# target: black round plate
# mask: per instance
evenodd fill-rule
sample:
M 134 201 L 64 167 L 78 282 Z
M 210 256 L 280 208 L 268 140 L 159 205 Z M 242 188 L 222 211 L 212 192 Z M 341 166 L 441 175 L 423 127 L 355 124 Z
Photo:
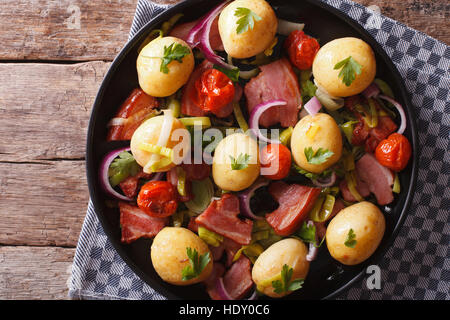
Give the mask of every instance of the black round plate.
M 305 32 L 319 39 L 322 44 L 336 38 L 351 36 L 360 38 L 369 43 L 375 52 L 377 61 L 377 77 L 382 78 L 390 84 L 398 100 L 406 109 L 408 125 L 405 134 L 412 143 L 413 155 L 409 165 L 400 175 L 402 190 L 393 203 L 381 209 L 385 212 L 387 226 L 384 237 L 377 251 L 365 262 L 356 266 L 344 266 L 332 259 L 325 246 L 321 248 L 317 259 L 311 263 L 310 270 L 303 288 L 283 299 L 317 299 L 330 298 L 348 287 L 364 274 L 367 266 L 380 263 L 399 231 L 411 202 L 415 184 L 417 169 L 417 141 L 414 118 L 408 95 L 398 71 L 382 48 L 359 24 L 338 10 L 322 2 L 313 0 L 275 0 L 269 1 L 276 11 L 278 17 L 287 20 L 306 23 Z M 219 1 L 205 0 L 187 0 L 167 10 L 148 23 L 123 49 L 112 64 L 100 88 L 94 104 L 88 130 L 86 158 L 88 183 L 91 198 L 102 226 L 110 241 L 121 257 L 140 278 L 169 299 L 209 299 L 202 285 L 184 287 L 174 286 L 162 281 L 153 269 L 150 257 L 151 240 L 141 239 L 129 245 L 125 245 L 120 242 L 119 210 L 108 208 L 105 203 L 106 197 L 102 191 L 98 178 L 99 164 L 104 155 L 109 151 L 128 144 L 127 142 L 106 143 L 107 124 L 122 103 L 134 88 L 138 87 L 136 64 L 138 48 L 149 32 L 177 13 L 184 13 L 183 21 L 190 21 L 199 17 L 212 8 Z

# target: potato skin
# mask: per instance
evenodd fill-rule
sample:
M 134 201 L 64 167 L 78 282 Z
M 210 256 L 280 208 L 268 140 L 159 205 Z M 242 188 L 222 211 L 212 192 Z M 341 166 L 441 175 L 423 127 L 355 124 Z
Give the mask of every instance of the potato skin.
M 292 238 L 286 238 L 275 243 L 265 250 L 256 260 L 252 270 L 252 279 L 257 285 L 280 274 L 284 264 L 286 264 L 293 269 L 293 274 L 291 280 L 300 279 L 305 279 L 309 270 L 309 261 L 306 260 L 306 256 L 308 252 L 306 245 L 302 241 Z M 291 292 L 280 294 L 273 292 L 274 288 L 270 285 L 263 288 L 263 294 L 276 298 L 283 297 Z
M 376 62 L 374 53 L 371 47 L 366 43 L 360 39 L 351 37 L 346 37 L 333 40 L 324 45 L 318 52 L 314 60 L 312 69 L 314 78 L 318 85 L 327 91 L 330 95 L 338 97 L 345 97 L 355 95 L 360 93 L 372 83 L 375 77 L 376 71 Z M 361 74 L 357 75 L 351 85 L 347 87 L 338 76 L 341 69 L 334 71 L 334 66 L 339 62 L 349 57 L 350 56 L 362 66 Z
M 185 267 L 190 265 L 186 251 L 187 246 L 198 251 L 199 256 L 204 254 L 210 252 L 207 244 L 194 233 L 188 229 L 177 227 L 164 227 L 156 236 L 153 241 L 151 248 L 151 259 L 155 270 L 162 279 L 167 282 L 175 285 L 179 285 L 183 286 L 201 282 L 208 278 L 212 270 L 213 262 L 212 258 L 199 276 L 195 278 L 185 281 L 182 280 L 182 271 Z
M 137 61 L 137 68 L 139 83 L 143 91 L 154 97 L 166 97 L 173 94 L 187 82 L 194 68 L 195 61 L 190 46 L 182 40 L 174 37 L 164 37 L 153 40 L 143 48 L 139 54 Z M 169 72 L 166 74 L 160 71 L 161 61 L 159 57 L 163 57 L 164 53 L 164 46 L 168 47 L 173 43 L 178 43 L 190 49 L 190 54 L 183 57 L 182 62 L 174 61 L 168 64 Z
M 256 141 L 247 135 L 240 133 L 234 133 L 224 138 L 217 146 L 214 153 L 212 168 L 212 173 L 214 181 L 221 189 L 229 191 L 239 191 L 248 188 L 257 179 L 260 174 L 260 170 L 259 149 Z M 230 156 L 236 159 L 242 154 L 248 154 L 250 157 L 247 168 L 239 170 L 232 170 Z
M 333 258 L 346 265 L 355 265 L 364 261 L 372 255 L 379 245 L 383 237 L 385 229 L 385 218 L 379 208 L 370 202 L 365 201 L 350 206 L 342 210 L 332 219 L 327 228 L 326 235 L 326 241 L 329 252 Z M 355 236 L 356 244 L 354 248 L 344 246 L 350 229 L 353 229 Z
M 278 26 L 278 21 L 274 11 L 270 5 L 265 0 L 235 0 L 223 9 L 219 18 L 219 32 L 226 52 L 232 57 L 242 59 L 252 57 L 268 48 L 273 42 Z M 237 34 L 236 30 L 238 26 L 237 22 L 240 18 L 235 16 L 236 9 L 241 7 L 249 9 L 262 18 L 260 21 L 255 21 L 254 28 L 240 34 Z
M 314 116 L 308 115 L 301 119 L 294 128 L 291 138 L 291 149 L 294 160 L 297 165 L 306 170 L 315 173 L 320 173 L 334 164 L 339 160 L 342 154 L 342 137 L 341 132 L 337 124 L 333 118 L 327 114 L 323 113 L 318 113 Z M 304 151 L 304 148 L 312 147 L 313 151 L 316 151 L 321 148 L 334 152 L 334 154 L 321 164 L 312 164 L 307 161 Z M 307 134 L 308 130 L 313 126 L 319 126 L 318 131 L 310 137 Z
M 142 123 L 134 133 L 131 140 L 130 145 L 131 151 L 137 163 L 143 167 L 147 164 L 151 157 L 152 153 L 139 149 L 141 143 L 157 144 L 163 123 L 164 116 L 160 115 L 149 119 Z M 178 119 L 175 119 L 172 127 L 172 134 L 168 141 L 166 147 L 171 148 L 175 147 L 180 148 L 180 154 L 176 155 L 181 159 L 185 153 L 182 150 L 188 151 L 190 147 L 190 140 L 183 137 L 178 138 L 173 134 L 176 129 L 182 129 L 186 130 L 185 136 L 188 137 L 189 135 L 185 127 Z M 169 170 L 176 165 L 172 162 L 170 165 L 162 168 L 158 171 L 164 172 Z

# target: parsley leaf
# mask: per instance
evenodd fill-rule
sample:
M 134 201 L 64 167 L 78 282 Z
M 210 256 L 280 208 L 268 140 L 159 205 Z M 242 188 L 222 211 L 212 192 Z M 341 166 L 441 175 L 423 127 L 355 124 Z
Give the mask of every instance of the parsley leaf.
M 164 54 L 162 58 L 161 66 L 160 67 L 160 71 L 166 74 L 169 73 L 168 64 L 175 60 L 179 62 L 180 63 L 182 63 L 182 59 L 187 55 L 191 53 L 189 48 L 178 43 L 172 43 L 169 47 L 165 46 L 164 47 Z
M 303 81 L 300 83 L 301 87 L 301 93 L 303 101 L 303 103 L 304 103 L 308 102 L 311 98 L 315 96 L 317 88 L 317 86 L 310 80 L 305 80 L 307 81 Z
M 190 265 L 185 267 L 182 271 L 182 280 L 185 281 L 198 277 L 211 260 L 209 252 L 204 254 L 199 257 L 197 250 L 187 247 L 186 249 L 187 255 L 189 259 Z
M 260 21 L 262 18 L 255 13 L 250 10 L 250 9 L 242 7 L 238 7 L 235 11 L 234 15 L 240 18 L 236 21 L 238 26 L 236 30 L 237 34 L 240 34 L 254 28 L 254 22 L 256 21 Z
M 117 186 L 121 182 L 130 176 L 134 176 L 140 171 L 141 167 L 137 163 L 131 153 L 125 151 L 120 153 L 116 159 L 110 164 L 108 171 L 109 181 L 112 187 Z
M 309 227 L 308 224 L 305 220 L 297 234 L 303 241 L 310 243 L 316 243 L 316 229 L 315 224 L 312 223 Z
M 286 264 L 284 264 L 281 273 L 281 280 L 278 280 L 272 281 L 272 285 L 275 293 L 280 294 L 290 291 L 294 291 L 299 289 L 302 288 L 304 281 L 303 279 L 296 279 L 292 281 L 291 280 L 293 273 L 293 269 L 291 268 Z
M 213 68 L 218 70 L 225 74 L 228 78 L 234 82 L 236 82 L 239 80 L 239 76 L 240 72 L 239 68 L 237 68 L 229 69 L 218 65 L 214 65 Z
M 348 233 L 347 238 L 344 244 L 348 247 L 353 248 L 356 246 L 357 240 L 354 238 L 356 238 L 356 234 L 354 232 L 352 228 L 351 228 Z
M 343 83 L 347 86 L 350 86 L 353 81 L 354 81 L 357 73 L 357 75 L 361 74 L 361 72 L 362 66 L 355 60 L 350 56 L 349 57 L 337 63 L 334 67 L 335 70 L 342 69 L 339 74 L 339 78 L 342 78 Z
M 327 149 L 319 148 L 315 153 L 312 148 L 313 147 L 308 147 L 304 149 L 304 153 L 308 163 L 315 164 L 321 164 L 334 154 L 334 152 L 330 151 Z
M 248 167 L 248 163 L 250 159 L 250 155 L 241 153 L 236 159 L 231 156 L 229 156 L 231 160 L 231 166 L 232 170 L 240 170 L 244 169 Z

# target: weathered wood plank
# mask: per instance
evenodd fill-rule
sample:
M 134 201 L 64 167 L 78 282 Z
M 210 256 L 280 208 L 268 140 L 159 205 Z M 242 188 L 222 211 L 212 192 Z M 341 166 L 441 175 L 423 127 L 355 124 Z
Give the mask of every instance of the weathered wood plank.
M 0 137 L 0 161 L 14 161 L 19 162 L 43 159 L 79 159 L 84 157 L 85 149 L 86 134 L 90 113 L 97 91 L 110 63 L 97 61 L 93 62 L 74 64 L 42 64 L 26 63 L 18 64 L 12 63 L 0 64 Z
M 26 245 L 75 247 L 77 242 L 86 211 L 89 196 L 87 187 L 84 161 L 43 161 L 36 163 L 8 163 L 0 162 L 0 245 Z
M 39 299 L 43 300 L 54 299 L 68 299 L 67 295 L 68 291 L 67 282 L 70 275 L 70 270 L 75 251 L 75 249 L 71 248 L 35 247 L 11 247 L 5 246 L 0 248 L 0 299 L 31 300 Z
M 1 0 L 0 5 L 0 39 L 2 43 L 0 47 L 0 60 L 70 60 L 75 61 L 98 60 L 110 61 L 115 57 L 128 38 L 128 33 L 132 22 L 137 0 L 97 0 L 93 1 L 75 0 Z M 450 5 L 448 1 L 422 0 L 355 0 L 364 5 L 378 5 L 383 13 L 392 18 L 428 34 L 446 43 L 450 43 L 450 30 L 449 26 Z M 154 0 L 154 2 L 174 4 L 179 0 Z

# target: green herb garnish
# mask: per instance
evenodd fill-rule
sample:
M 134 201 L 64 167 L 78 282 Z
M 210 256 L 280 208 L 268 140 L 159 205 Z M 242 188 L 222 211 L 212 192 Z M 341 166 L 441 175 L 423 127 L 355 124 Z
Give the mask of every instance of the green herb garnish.
M 213 68 L 218 70 L 225 74 L 228 78 L 234 82 L 236 82 L 239 80 L 239 76 L 240 72 L 239 68 L 237 68 L 229 69 L 218 65 L 214 65 Z
M 248 163 L 250 159 L 250 155 L 241 153 L 236 159 L 231 156 L 229 156 L 231 160 L 231 166 L 232 170 L 240 170 L 244 169 L 248 167 Z
M 303 103 L 304 103 L 308 102 L 311 98 L 315 96 L 317 88 L 317 87 L 311 80 L 301 81 L 301 92 Z
M 353 229 L 350 229 L 347 236 L 347 239 L 344 244 L 345 244 L 345 246 L 352 248 L 354 248 L 357 242 L 356 238 L 356 234 L 354 233 Z
M 187 247 L 186 249 L 187 255 L 189 259 L 190 265 L 183 268 L 182 273 L 182 280 L 185 281 L 198 277 L 211 260 L 209 252 L 204 254 L 199 257 L 197 250 Z
M 166 74 L 169 73 L 168 64 L 172 62 L 173 61 L 177 61 L 182 64 L 182 59 L 189 54 L 190 54 L 190 50 L 189 48 L 178 43 L 173 43 L 169 46 L 164 46 L 164 54 L 162 58 L 161 66 L 160 67 L 160 71 Z
M 301 174 L 308 178 L 312 180 L 323 179 L 331 175 L 333 171 L 331 169 L 327 169 L 323 171 L 323 172 L 319 174 L 313 173 L 303 169 L 295 164 L 293 164 L 293 168 L 297 171 L 297 173 Z
M 260 21 L 262 18 L 255 13 L 250 10 L 250 9 L 242 7 L 238 7 L 235 11 L 234 15 L 240 18 L 236 21 L 238 26 L 236 30 L 237 34 L 240 34 L 254 28 L 254 25 L 255 21 Z
M 316 243 L 316 228 L 314 223 L 310 223 L 312 224 L 310 226 L 307 225 L 309 224 L 305 221 L 302 225 L 300 229 L 297 234 L 303 241 L 310 243 Z
M 141 169 L 141 168 L 137 163 L 134 158 L 132 154 L 126 151 L 120 153 L 116 159 L 110 164 L 108 171 L 109 181 L 112 187 L 116 186 L 121 182 L 130 176 L 136 175 Z
M 362 66 L 355 60 L 350 56 L 349 57 L 337 63 L 334 67 L 335 70 L 342 69 L 337 77 L 342 78 L 343 83 L 347 86 L 350 86 L 353 81 L 354 81 L 357 73 L 357 75 L 361 74 Z
M 304 153 L 308 163 L 313 164 L 321 164 L 323 163 L 335 153 L 326 149 L 320 148 L 316 151 L 314 152 L 312 148 L 313 147 L 308 147 L 304 149 Z
M 294 291 L 299 289 L 302 288 L 304 281 L 303 279 L 296 279 L 292 281 L 291 280 L 293 273 L 293 268 L 290 267 L 286 264 L 284 264 L 281 273 L 281 280 L 278 280 L 272 281 L 272 285 L 275 293 L 280 294 L 290 291 Z

